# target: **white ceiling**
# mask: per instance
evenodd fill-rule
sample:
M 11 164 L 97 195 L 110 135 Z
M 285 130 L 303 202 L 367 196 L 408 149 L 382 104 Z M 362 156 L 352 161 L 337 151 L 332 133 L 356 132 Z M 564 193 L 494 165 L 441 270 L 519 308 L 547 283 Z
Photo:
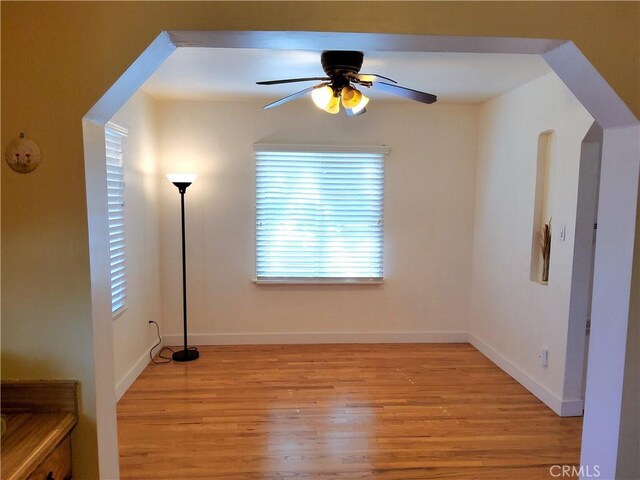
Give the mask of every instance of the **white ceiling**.
M 255 81 L 315 76 L 324 76 L 320 61 L 320 52 L 291 50 L 201 48 L 178 48 L 145 83 L 142 88 L 146 93 L 158 98 L 174 98 L 229 100 L 262 99 L 266 102 L 285 96 L 315 84 L 310 82 L 268 86 L 255 85 Z M 403 86 L 436 94 L 440 102 L 480 103 L 553 71 L 539 55 L 396 52 L 366 52 L 361 73 L 375 73 L 392 78 Z M 396 100 L 400 98 L 368 89 L 366 94 L 373 98 Z

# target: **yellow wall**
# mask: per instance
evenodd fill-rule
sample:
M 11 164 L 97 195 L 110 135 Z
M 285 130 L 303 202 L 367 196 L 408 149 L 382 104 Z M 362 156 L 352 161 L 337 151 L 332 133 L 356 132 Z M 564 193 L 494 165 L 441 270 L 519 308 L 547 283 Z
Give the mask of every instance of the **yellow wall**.
M 82 383 L 83 417 L 75 438 L 76 477 L 85 479 L 97 477 L 88 251 L 81 118 L 161 30 L 305 30 L 530 37 L 572 39 L 638 116 L 640 113 L 640 2 L 381 2 L 346 4 L 319 2 L 7 2 L 1 3 L 1 94 L 2 152 L 8 141 L 22 131 L 39 142 L 43 152 L 43 163 L 32 175 L 16 175 L 2 162 L 2 314 L 4 321 L 2 336 L 2 373 L 4 377 L 78 378 Z M 357 8 L 357 15 L 343 14 Z

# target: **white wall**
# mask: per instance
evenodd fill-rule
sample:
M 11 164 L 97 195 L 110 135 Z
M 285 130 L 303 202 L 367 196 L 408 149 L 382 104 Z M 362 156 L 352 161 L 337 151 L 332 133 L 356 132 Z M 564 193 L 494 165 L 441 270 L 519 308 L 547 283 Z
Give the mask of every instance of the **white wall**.
M 581 399 L 565 398 L 563 392 L 573 254 L 573 233 L 575 229 L 576 205 L 581 142 L 594 120 L 557 77 L 551 73 L 483 104 L 480 111 L 471 297 L 469 332 L 473 344 L 559 413 L 581 412 Z M 554 130 L 551 161 L 549 206 L 554 232 L 552 240 L 550 276 L 548 286 L 530 280 L 531 250 L 538 134 L 548 130 Z M 537 354 L 544 348 L 549 350 L 548 367 L 542 367 Z M 567 225 L 567 241 L 559 241 L 560 225 Z
M 314 108 L 310 101 L 300 101 L 269 111 L 262 110 L 260 103 L 224 103 L 162 100 L 157 104 L 159 153 L 162 172 L 195 170 L 200 176 L 186 193 L 189 329 L 193 343 L 271 341 L 341 341 L 352 340 L 383 341 L 465 341 L 470 284 L 478 106 L 373 103 L 367 114 L 361 117 L 331 116 Z M 385 207 L 385 284 L 376 286 L 258 286 L 251 282 L 255 275 L 254 142 L 330 144 L 390 145 L 391 151 L 386 164 Z M 163 328 L 169 342 L 175 343 L 181 330 L 179 194 L 166 179 L 160 184 L 161 208 Z M 326 335 L 305 335 L 320 332 Z
M 149 350 L 155 341 L 155 328 L 149 325 L 148 320 L 161 321 L 159 237 L 157 154 L 156 148 L 157 142 L 154 127 L 154 101 L 142 91 L 138 91 L 113 118 L 112 122 L 129 129 L 129 136 L 123 139 L 123 157 L 125 184 L 125 234 L 127 262 L 127 305 L 125 310 L 113 319 L 114 365 L 117 397 L 121 396 L 149 361 Z

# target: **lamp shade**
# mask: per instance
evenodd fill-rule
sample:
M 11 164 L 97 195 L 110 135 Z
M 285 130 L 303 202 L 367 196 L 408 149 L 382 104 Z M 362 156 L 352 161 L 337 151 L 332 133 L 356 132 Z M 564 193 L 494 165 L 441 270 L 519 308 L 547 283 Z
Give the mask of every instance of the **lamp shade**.
M 345 86 L 342 90 L 341 94 L 342 96 L 342 105 L 346 108 L 353 109 L 360 103 L 362 96 L 361 92 L 354 88 L 350 86 Z
M 322 110 L 326 110 L 329 104 L 334 96 L 332 88 L 327 85 L 319 88 L 315 88 L 311 93 L 312 99 L 315 105 Z
M 170 173 L 166 175 L 169 180 L 173 183 L 188 183 L 190 184 L 194 182 L 197 177 L 197 174 L 189 173 Z
M 369 102 L 369 98 L 363 94 L 362 93 L 358 103 L 357 104 L 357 105 L 352 108 L 352 113 L 357 115 L 357 114 L 363 110 L 368 103 Z
M 339 113 L 340 109 L 340 98 L 337 96 L 332 96 L 329 101 L 325 109 L 325 111 L 331 114 L 335 114 Z

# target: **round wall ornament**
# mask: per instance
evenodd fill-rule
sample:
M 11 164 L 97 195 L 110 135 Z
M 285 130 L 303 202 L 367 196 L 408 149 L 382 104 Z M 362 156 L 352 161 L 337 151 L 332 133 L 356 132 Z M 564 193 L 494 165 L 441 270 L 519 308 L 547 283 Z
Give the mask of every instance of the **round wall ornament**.
M 15 171 L 19 173 L 28 173 L 34 170 L 40 164 L 42 155 L 39 146 L 35 141 L 25 138 L 24 133 L 20 133 L 19 137 L 12 140 L 5 149 L 5 159 L 9 166 Z

